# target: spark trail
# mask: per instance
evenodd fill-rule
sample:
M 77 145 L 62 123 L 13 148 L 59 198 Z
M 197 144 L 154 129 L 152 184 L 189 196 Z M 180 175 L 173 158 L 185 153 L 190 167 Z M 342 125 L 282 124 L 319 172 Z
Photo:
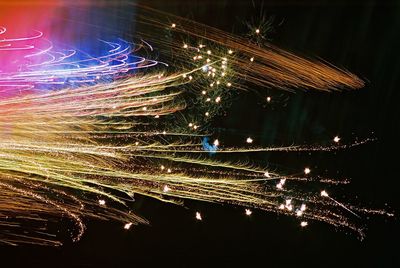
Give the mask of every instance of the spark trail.
M 293 174 L 282 171 L 271 170 L 266 167 L 218 160 L 214 156 L 222 154 L 281 151 L 332 151 L 362 144 L 364 141 L 348 144 L 336 144 L 329 146 L 288 146 L 264 148 L 229 148 L 220 146 L 219 141 L 208 142 L 207 122 L 220 112 L 231 91 L 246 88 L 246 82 L 281 89 L 303 88 L 324 90 L 362 87 L 363 82 L 353 74 L 320 62 L 304 59 L 272 46 L 261 47 L 250 44 L 244 39 L 195 22 L 169 15 L 175 22 L 171 25 L 161 21 L 165 13 L 143 8 L 143 15 L 138 17 L 138 23 L 144 25 L 142 36 L 146 39 L 113 42 L 101 41 L 109 48 L 104 56 L 73 59 L 77 51 L 60 52 L 48 41 L 38 42 L 43 36 L 43 32 L 36 32 L 30 37 L 1 39 L 0 54 L 19 50 L 19 69 L 14 65 L 3 65 L 0 74 L 0 139 L 0 242 L 13 245 L 26 243 L 57 246 L 63 243 L 47 226 L 62 218 L 68 218 L 77 228 L 71 235 L 73 241 L 79 240 L 84 231 L 84 217 L 120 221 L 124 229 L 148 222 L 128 208 L 134 195 L 138 194 L 179 205 L 186 199 L 244 206 L 249 217 L 253 208 L 298 217 L 303 227 L 307 226 L 307 220 L 314 220 L 349 229 L 363 237 L 363 227 L 349 216 L 347 212 L 366 214 L 370 213 L 387 215 L 386 211 L 352 207 L 350 211 L 345 204 L 328 201 L 317 192 L 308 191 L 308 183 L 321 185 L 342 183 L 332 179 Z M 172 61 L 167 64 L 150 58 L 155 46 Z M 179 35 L 172 39 L 158 38 L 157 31 L 166 29 Z M 195 218 L 202 221 L 202 215 L 198 211 Z M 35 58 L 34 62 L 26 63 L 25 58 Z M 6 34 L 6 27 L 0 29 L 0 35 Z M 200 36 L 200 29 L 206 30 L 207 34 Z M 189 37 L 189 42 L 183 43 L 181 39 Z

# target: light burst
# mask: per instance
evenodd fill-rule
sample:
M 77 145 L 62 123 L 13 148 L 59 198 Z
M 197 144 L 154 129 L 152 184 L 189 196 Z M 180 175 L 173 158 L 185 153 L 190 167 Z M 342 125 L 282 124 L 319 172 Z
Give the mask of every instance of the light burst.
M 302 58 L 273 46 L 263 47 L 249 43 L 246 39 L 185 19 L 143 7 L 136 23 L 143 26 L 140 36 L 146 39 L 113 42 L 101 40 L 108 48 L 105 55 L 75 59 L 76 50 L 57 51 L 51 42 L 42 38 L 44 33 L 36 31 L 31 37 L 3 38 L 0 42 L 0 53 L 18 52 L 19 70 L 10 64 L 0 72 L 1 97 L 0 102 L 0 242 L 13 245 L 26 243 L 57 246 L 62 243 L 46 226 L 63 217 L 70 219 L 76 227 L 71 236 L 73 241 L 79 240 L 85 231 L 84 218 L 110 219 L 121 222 L 127 231 L 132 225 L 149 223 L 129 209 L 135 193 L 175 204 L 181 204 L 185 199 L 237 205 L 245 208 L 245 215 L 250 216 L 254 208 L 300 218 L 300 226 L 307 226 L 309 220 L 320 221 L 355 231 L 362 237 L 364 229 L 351 217 L 367 213 L 389 215 L 384 210 L 373 210 L 346 205 L 330 197 L 326 191 L 318 192 L 306 189 L 309 182 L 320 185 L 348 183 L 344 181 L 311 176 L 309 167 L 304 169 L 304 175 L 291 174 L 249 164 L 217 160 L 209 155 L 221 154 L 286 151 L 334 151 L 366 143 L 369 139 L 348 144 L 341 143 L 335 138 L 332 146 L 311 146 L 297 145 L 243 148 L 223 146 L 223 141 L 216 139 L 210 143 L 207 122 L 222 110 L 232 90 L 245 89 L 249 85 L 290 90 L 298 88 L 326 90 L 363 87 L 363 82 L 356 75 L 321 62 Z M 170 65 L 150 58 L 154 47 L 158 47 L 159 52 L 171 59 Z M 175 36 L 168 39 L 160 38 L 157 32 L 169 30 Z M 195 219 L 203 220 L 201 212 L 195 212 Z M 1 27 L 0 35 L 5 35 L 8 29 Z M 251 144 L 255 141 L 249 136 L 245 142 Z

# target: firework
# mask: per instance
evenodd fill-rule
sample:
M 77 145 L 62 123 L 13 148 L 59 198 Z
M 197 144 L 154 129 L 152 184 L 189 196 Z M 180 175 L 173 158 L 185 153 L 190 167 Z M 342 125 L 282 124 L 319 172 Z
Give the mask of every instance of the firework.
M 6 38 L 1 41 L 0 52 L 24 51 L 22 69 L 17 70 L 12 65 L 0 74 L 0 84 L 5 95 L 0 99 L 0 222 L 1 228 L 0 241 L 12 245 L 26 243 L 45 245 L 58 245 L 62 243 L 47 226 L 66 216 L 76 227 L 71 236 L 73 241 L 79 240 L 84 231 L 84 218 L 119 220 L 126 231 L 136 224 L 147 224 L 146 220 L 129 210 L 135 193 L 179 205 L 186 199 L 238 205 L 245 207 L 245 215 L 252 216 L 252 208 L 297 217 L 302 227 L 308 226 L 308 220 L 315 220 L 350 229 L 363 236 L 362 227 L 351 219 L 355 215 L 370 213 L 389 215 L 384 211 L 353 207 L 340 202 L 323 192 L 306 191 L 308 182 L 324 185 L 348 182 L 311 176 L 311 170 L 307 167 L 302 174 L 290 174 L 252 165 L 218 160 L 209 155 L 271 151 L 330 151 L 347 148 L 365 143 L 369 139 L 349 144 L 338 144 L 339 138 L 330 146 L 299 146 L 295 145 L 265 148 L 238 148 L 222 146 L 219 140 L 210 141 L 207 122 L 223 108 L 231 90 L 248 88 L 247 83 L 281 89 L 321 89 L 360 88 L 364 83 L 354 75 L 324 63 L 301 58 L 273 46 L 259 47 L 241 38 L 195 22 L 168 15 L 175 22 L 171 24 L 160 20 L 164 13 L 144 8 L 144 15 L 138 17 L 138 23 L 152 29 L 152 34 L 140 33 L 147 40 L 110 42 L 102 41 L 108 48 L 103 56 L 74 59 L 77 51 L 59 52 L 50 41 L 40 42 L 42 31 L 25 38 Z M 169 65 L 150 58 L 154 44 L 173 63 Z M 159 40 L 154 32 L 159 30 L 177 33 L 176 37 Z M 200 221 L 204 218 L 203 213 L 195 212 L 195 218 Z M 35 63 L 26 63 L 25 58 L 33 58 Z M 245 142 L 252 144 L 254 138 L 248 137 Z M 6 28 L 0 28 L 0 34 L 6 34 Z M 200 29 L 208 33 L 201 36 Z

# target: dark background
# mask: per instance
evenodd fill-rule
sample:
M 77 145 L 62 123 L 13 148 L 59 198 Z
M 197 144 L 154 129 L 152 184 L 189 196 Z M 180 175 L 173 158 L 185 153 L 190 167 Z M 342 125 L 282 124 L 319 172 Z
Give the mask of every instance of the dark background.
M 152 226 L 140 226 L 126 232 L 120 224 L 96 221 L 88 222 L 88 229 L 81 241 L 58 248 L 32 247 L 0 247 L 1 266 L 11 261 L 13 266 L 90 267 L 132 267 L 159 264 L 172 267 L 211 266 L 232 266 L 283 267 L 295 265 L 302 267 L 400 267 L 398 252 L 400 234 L 398 217 L 399 209 L 398 157 L 399 117 L 398 91 L 400 71 L 399 43 L 400 37 L 400 3 L 376 1 L 261 1 L 229 0 L 160 0 L 141 2 L 153 7 L 182 16 L 186 16 L 225 30 L 240 33 L 244 20 L 257 19 L 262 4 L 266 14 L 275 16 L 277 22 L 283 22 L 272 36 L 274 44 L 304 56 L 317 56 L 338 66 L 346 68 L 366 80 L 367 84 L 362 90 L 342 93 L 302 92 L 281 95 L 270 91 L 274 102 L 266 106 L 255 94 L 242 93 L 239 101 L 232 104 L 223 120 L 217 120 L 216 126 L 232 131 L 239 130 L 236 135 L 252 135 L 257 145 L 297 143 L 316 143 L 330 140 L 336 135 L 341 136 L 344 142 L 357 138 L 376 137 L 377 141 L 352 149 L 336 153 L 292 154 L 264 154 L 261 158 L 295 170 L 301 170 L 306 164 L 321 175 L 347 177 L 353 179 L 350 185 L 329 190 L 335 197 L 362 206 L 384 208 L 396 214 L 396 218 L 374 217 L 365 221 L 368 228 L 366 237 L 362 242 L 355 236 L 326 225 L 313 222 L 304 230 L 299 227 L 298 220 L 260 211 L 254 211 L 252 217 L 245 217 L 242 208 L 186 201 L 186 208 L 174 206 L 146 198 L 139 198 L 135 206 L 139 214 L 150 220 Z M 195 210 L 203 211 L 204 220 L 198 223 L 194 218 Z

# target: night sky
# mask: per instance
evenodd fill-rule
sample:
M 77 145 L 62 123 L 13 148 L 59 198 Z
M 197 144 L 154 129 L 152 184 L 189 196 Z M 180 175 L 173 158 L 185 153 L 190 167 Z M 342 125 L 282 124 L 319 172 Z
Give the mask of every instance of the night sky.
M 213 122 L 217 134 L 221 131 L 221 139 L 231 133 L 236 137 L 252 135 L 259 145 L 288 144 L 293 143 L 310 144 L 324 142 L 338 135 L 345 141 L 373 137 L 376 141 L 362 146 L 334 153 L 278 153 L 257 155 L 258 163 L 269 162 L 295 170 L 310 166 L 314 171 L 327 176 L 351 178 L 351 184 L 334 188 L 332 193 L 338 198 L 360 206 L 383 208 L 395 213 L 395 218 L 373 217 L 363 220 L 367 228 L 366 237 L 362 242 L 354 235 L 325 224 L 310 221 L 308 228 L 302 229 L 295 218 L 254 210 L 252 217 L 246 217 L 240 207 L 187 201 L 183 208 L 142 197 L 137 198 L 133 209 L 150 221 L 150 226 L 139 226 L 127 231 L 118 224 L 110 222 L 87 221 L 87 230 L 81 241 L 76 243 L 68 242 L 61 248 L 50 248 L 34 246 L 0 247 L 1 268 L 5 262 L 28 267 L 35 265 L 57 267 L 132 267 L 163 264 L 168 267 L 216 266 L 227 267 L 241 264 L 245 267 L 327 267 L 400 267 L 398 248 L 400 236 L 398 216 L 400 206 L 397 146 L 399 134 L 399 117 L 398 92 L 400 84 L 400 2 L 366 1 L 304 1 L 190 0 L 169 0 L 145 1 L 141 3 L 238 34 L 244 33 L 246 20 L 257 19 L 261 8 L 267 16 L 275 16 L 275 30 L 271 35 L 271 43 L 303 56 L 317 57 L 353 72 L 366 81 L 366 86 L 360 90 L 336 93 L 306 92 L 287 93 L 274 90 L 254 89 L 264 93 L 242 92 L 235 96 L 225 113 Z M 204 220 L 198 223 L 193 216 L 196 210 L 203 211 Z M 275 101 L 270 105 L 262 101 L 269 93 Z

